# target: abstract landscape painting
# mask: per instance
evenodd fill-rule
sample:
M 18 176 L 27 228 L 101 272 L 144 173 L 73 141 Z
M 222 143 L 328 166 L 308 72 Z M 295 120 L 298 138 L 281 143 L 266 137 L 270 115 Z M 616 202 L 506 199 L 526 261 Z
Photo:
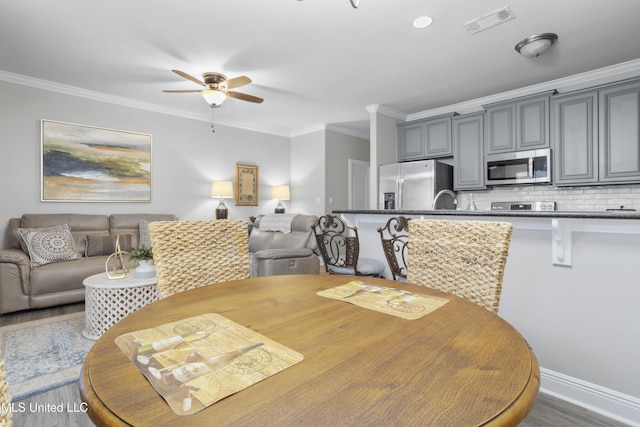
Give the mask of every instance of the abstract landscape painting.
M 151 148 L 152 136 L 148 134 L 116 130 L 76 124 L 42 120 L 42 201 L 97 202 L 151 202 Z

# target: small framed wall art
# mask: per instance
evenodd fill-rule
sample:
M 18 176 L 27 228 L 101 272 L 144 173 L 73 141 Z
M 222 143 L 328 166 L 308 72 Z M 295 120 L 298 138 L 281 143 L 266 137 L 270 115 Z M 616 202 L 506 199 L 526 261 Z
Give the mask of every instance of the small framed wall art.
M 236 172 L 235 205 L 238 206 L 258 206 L 258 185 L 259 181 L 258 174 L 258 166 L 236 164 Z
M 151 202 L 151 159 L 152 135 L 148 134 L 45 120 L 41 120 L 41 142 L 42 146 L 41 169 L 41 201 L 49 202 Z

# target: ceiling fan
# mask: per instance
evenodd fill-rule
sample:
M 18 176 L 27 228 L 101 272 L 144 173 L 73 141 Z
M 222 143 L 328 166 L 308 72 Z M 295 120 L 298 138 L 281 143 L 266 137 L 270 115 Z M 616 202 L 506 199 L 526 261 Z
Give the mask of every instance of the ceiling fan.
M 208 104 L 212 107 L 217 107 L 221 105 L 227 97 L 230 97 L 241 100 L 256 103 L 262 103 L 263 99 L 252 95 L 228 90 L 247 85 L 251 83 L 251 79 L 245 76 L 241 76 L 229 79 L 224 75 L 220 73 L 210 72 L 202 73 L 203 81 L 200 80 L 184 72 L 174 69 L 173 72 L 182 77 L 206 88 L 202 90 L 198 89 L 176 90 L 163 90 L 163 92 L 172 93 L 185 93 L 200 92 Z

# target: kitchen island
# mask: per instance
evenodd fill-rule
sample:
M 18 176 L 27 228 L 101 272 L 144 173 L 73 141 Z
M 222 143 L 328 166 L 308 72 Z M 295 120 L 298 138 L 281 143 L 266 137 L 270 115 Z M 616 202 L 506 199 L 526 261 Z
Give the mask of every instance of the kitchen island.
M 360 238 L 360 256 L 385 260 L 377 231 L 392 216 L 404 215 L 411 218 L 498 221 L 511 222 L 514 229 L 505 271 L 499 315 L 518 329 L 529 342 L 540 361 L 542 378 L 541 390 L 633 425 L 640 425 L 640 370 L 636 367 L 640 356 L 640 311 L 638 307 L 640 296 L 640 213 L 632 211 L 575 211 L 519 212 L 439 210 L 434 211 L 336 210 L 334 214 L 341 216 L 352 225 L 358 226 Z

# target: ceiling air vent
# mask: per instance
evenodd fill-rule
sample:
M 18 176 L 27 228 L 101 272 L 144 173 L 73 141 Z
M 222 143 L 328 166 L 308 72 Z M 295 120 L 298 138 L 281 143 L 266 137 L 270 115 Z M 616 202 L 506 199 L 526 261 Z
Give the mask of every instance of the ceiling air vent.
M 515 16 L 509 6 L 506 6 L 497 10 L 470 21 L 464 24 L 465 28 L 472 34 L 480 32 L 511 20 L 515 19 Z

